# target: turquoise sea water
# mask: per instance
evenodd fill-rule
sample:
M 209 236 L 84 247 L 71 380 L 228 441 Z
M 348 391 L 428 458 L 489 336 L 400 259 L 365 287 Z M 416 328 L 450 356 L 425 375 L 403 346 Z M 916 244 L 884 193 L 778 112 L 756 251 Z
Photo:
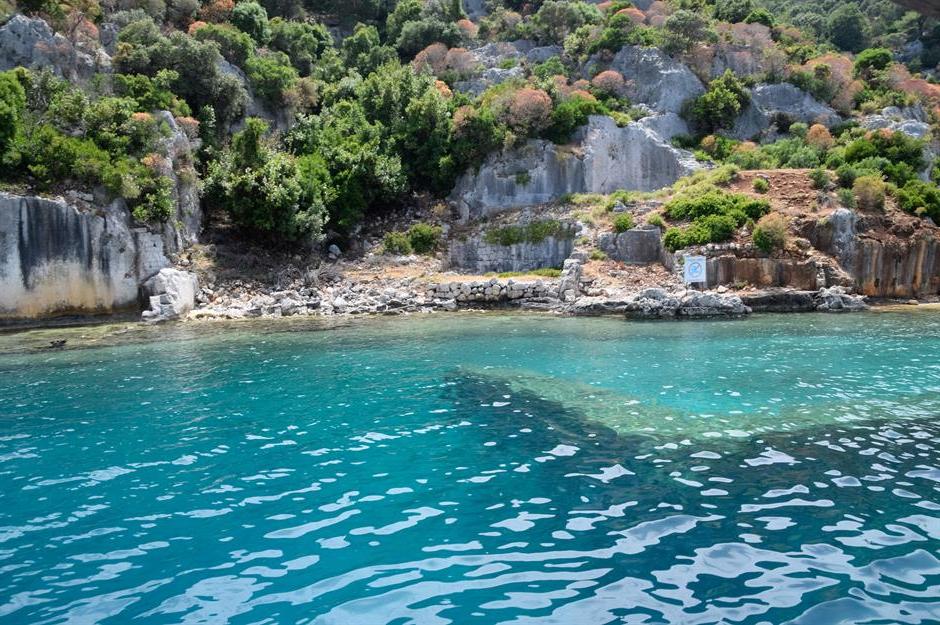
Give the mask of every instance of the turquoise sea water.
M 0 336 L 0 623 L 299 623 L 347 625 L 699 623 L 940 623 L 940 314 L 881 314 L 760 316 L 743 321 L 642 323 L 617 320 L 495 315 L 363 320 L 322 331 L 312 324 L 188 325 L 133 332 L 88 346 L 73 330 L 67 351 L 38 350 L 35 333 Z

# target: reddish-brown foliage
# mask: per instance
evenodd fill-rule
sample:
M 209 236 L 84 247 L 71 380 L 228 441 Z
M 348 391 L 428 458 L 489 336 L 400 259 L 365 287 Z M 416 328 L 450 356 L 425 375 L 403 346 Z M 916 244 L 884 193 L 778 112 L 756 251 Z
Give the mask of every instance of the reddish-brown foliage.
M 623 94 L 625 87 L 625 81 L 623 77 L 619 72 L 612 70 L 606 70 L 596 75 L 592 80 L 591 83 L 594 88 L 602 92 L 619 97 Z
M 514 93 L 510 100 L 506 118 L 507 124 L 517 130 L 524 131 L 539 130 L 547 126 L 552 110 L 552 100 L 546 92 L 540 89 L 524 87 Z
M 828 129 L 824 126 L 820 124 L 813 124 L 808 130 L 806 136 L 806 142 L 810 145 L 819 149 L 829 149 L 834 145 L 835 141 Z

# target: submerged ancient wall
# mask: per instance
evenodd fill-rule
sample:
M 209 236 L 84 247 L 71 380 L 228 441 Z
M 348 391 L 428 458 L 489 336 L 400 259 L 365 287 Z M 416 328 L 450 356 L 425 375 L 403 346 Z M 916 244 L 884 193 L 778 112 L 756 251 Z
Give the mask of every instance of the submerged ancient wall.
M 69 314 L 98 314 L 138 308 L 138 286 L 169 263 L 161 236 L 130 225 L 127 209 L 119 202 L 102 209 L 83 210 L 62 200 L 0 193 L 0 322 L 18 319 Z

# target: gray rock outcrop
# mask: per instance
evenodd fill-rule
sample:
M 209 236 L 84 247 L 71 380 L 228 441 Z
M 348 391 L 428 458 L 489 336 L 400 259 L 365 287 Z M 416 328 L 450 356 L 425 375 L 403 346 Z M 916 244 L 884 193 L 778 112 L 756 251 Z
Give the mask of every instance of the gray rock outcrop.
M 0 70 L 6 70 L 21 66 L 32 69 L 50 68 L 57 76 L 73 81 L 89 79 L 95 72 L 110 70 L 110 57 L 102 50 L 91 53 L 79 49 L 63 36 L 54 32 L 52 28 L 41 18 L 30 18 L 18 13 L 0 28 Z
M 465 173 L 458 181 L 449 199 L 463 220 L 491 215 L 512 208 L 551 202 L 568 193 L 610 193 L 619 189 L 650 191 L 671 185 L 678 179 L 701 167 L 690 152 L 675 148 L 649 128 L 637 123 L 631 123 L 620 129 L 610 117 L 590 116 L 589 123 L 577 131 L 573 145 L 558 146 L 546 140 L 530 140 L 519 147 L 491 154 L 477 170 Z
M 620 233 L 609 232 L 598 235 L 598 246 L 610 259 L 619 261 L 629 264 L 647 264 L 661 261 L 663 250 L 661 239 L 661 229 L 655 226 L 642 226 Z
M 195 274 L 173 268 L 164 268 L 144 283 L 144 288 L 149 297 L 150 308 L 142 313 L 142 320 L 150 322 L 159 322 L 183 318 L 194 308 L 198 286 L 198 282 Z
M 560 277 L 558 293 L 559 299 L 563 301 L 574 301 L 580 293 L 580 282 L 582 274 L 582 264 L 580 260 L 572 258 L 564 261 L 562 272 Z
M 743 140 L 758 138 L 764 141 L 776 139 L 778 133 L 775 124 L 779 117 L 790 123 L 801 122 L 809 124 L 820 123 L 828 127 L 839 123 L 842 119 L 836 111 L 827 105 L 820 102 L 808 93 L 789 83 L 759 85 L 752 89 L 750 102 L 741 114 L 729 134 L 733 138 Z
M 736 295 L 712 292 L 686 291 L 671 292 L 657 287 L 626 295 L 621 299 L 609 296 L 596 296 L 580 298 L 569 307 L 569 312 L 580 315 L 621 313 L 630 318 L 639 318 L 648 319 L 686 317 L 690 318 L 713 317 L 735 317 L 750 314 L 752 310 Z
M 102 209 L 83 210 L 62 200 L 0 193 L 0 322 L 67 314 L 97 314 L 136 309 L 138 305 L 138 287 L 145 280 L 169 264 L 160 235 L 132 224 L 127 210 L 122 202 L 115 202 Z
M 624 46 L 614 57 L 609 64 L 610 69 L 620 72 L 627 81 L 627 94 L 631 101 L 648 105 L 655 111 L 680 113 L 686 101 L 704 93 L 705 88 L 702 82 L 689 67 L 670 57 L 659 49 L 635 46 Z M 589 71 L 585 78 L 591 78 L 602 65 L 599 57 L 593 57 L 588 63 Z
M 540 241 L 525 241 L 506 246 L 495 243 L 487 242 L 485 233 L 478 233 L 462 239 L 453 239 L 449 244 L 447 254 L 447 267 L 454 268 L 475 273 L 532 271 L 536 269 L 561 267 L 574 249 L 575 230 L 573 225 L 567 224 L 564 231 L 556 235 L 546 237 Z

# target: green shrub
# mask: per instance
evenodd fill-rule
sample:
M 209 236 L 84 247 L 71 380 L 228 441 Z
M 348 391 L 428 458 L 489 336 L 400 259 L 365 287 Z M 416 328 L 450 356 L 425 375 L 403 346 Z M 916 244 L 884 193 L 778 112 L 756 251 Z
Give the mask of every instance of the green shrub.
M 660 228 L 664 229 L 666 224 L 662 217 L 659 213 L 654 213 L 649 215 L 646 219 L 646 223 Z
M 21 118 L 26 106 L 26 96 L 25 91 L 13 71 L 0 72 L 0 158 L 4 154 L 16 134 Z
M 587 123 L 589 115 L 602 115 L 607 113 L 606 107 L 598 101 L 575 96 L 557 105 L 551 113 L 550 124 L 545 133 L 546 137 L 558 144 L 563 144 L 569 141 L 574 131 L 579 127 Z
M 851 188 L 859 174 L 858 169 L 847 162 L 836 169 L 836 176 L 838 185 L 843 188 Z
M 851 188 L 838 188 L 837 195 L 839 201 L 845 208 L 852 209 L 856 209 L 856 203 L 855 196 Z
M 869 48 L 859 53 L 855 59 L 854 68 L 855 75 L 863 77 L 867 79 L 871 77 L 874 71 L 883 70 L 887 68 L 893 61 L 893 56 L 890 50 L 883 48 Z
M 885 196 L 885 183 L 879 176 L 873 175 L 866 175 L 856 179 L 853 186 L 853 192 L 858 207 L 863 210 L 875 211 L 879 211 L 884 208 Z
M 260 45 L 266 44 L 270 39 L 271 34 L 266 10 L 259 4 L 253 0 L 243 0 L 236 4 L 232 12 L 231 21 L 233 25 L 250 36 Z
M 249 34 L 227 24 L 206 24 L 195 31 L 192 36 L 199 41 L 213 41 L 218 43 L 221 54 L 227 61 L 240 67 L 244 67 L 246 62 L 255 53 L 255 42 Z
M 403 255 L 411 254 L 413 250 L 410 239 L 406 233 L 395 231 L 390 231 L 385 234 L 383 238 L 383 251 L 388 254 Z
M 613 220 L 613 225 L 615 232 L 620 233 L 630 230 L 634 227 L 634 221 L 633 216 L 629 213 L 624 212 L 616 214 Z
M 441 227 L 425 223 L 418 223 L 411 226 L 407 232 L 408 239 L 411 247 L 417 254 L 426 254 L 435 250 L 438 246 L 442 231 Z
M 755 192 L 763 194 L 767 193 L 769 191 L 770 185 L 768 180 L 762 177 L 754 178 L 752 185 Z
M 731 70 L 726 70 L 723 75 L 711 81 L 706 92 L 691 102 L 687 114 L 693 123 L 703 131 L 710 132 L 733 125 L 738 115 L 749 101 L 750 97 L 747 89 Z
M 809 175 L 814 189 L 823 190 L 828 189 L 831 182 L 830 175 L 828 171 L 822 168 L 816 168 L 811 171 Z
M 761 218 L 757 223 L 753 232 L 753 241 L 756 247 L 765 252 L 769 253 L 776 249 L 782 249 L 786 244 L 789 225 L 785 216 L 779 213 L 770 213 Z
M 734 216 L 728 215 L 709 215 L 696 220 L 689 226 L 682 228 L 674 227 L 667 230 L 664 236 L 664 246 L 671 251 L 695 245 L 703 245 L 726 241 L 732 237 L 738 224 Z
M 769 203 L 765 200 L 752 198 L 742 194 L 729 193 L 713 187 L 702 192 L 689 192 L 681 194 L 668 202 L 664 208 L 664 213 L 671 219 L 684 219 L 693 220 L 710 215 L 732 215 L 739 219 L 742 224 L 746 218 L 758 219 L 769 211 Z
M 599 249 L 595 248 L 590 251 L 590 259 L 594 261 L 602 261 L 607 260 L 608 257 L 606 253 Z
M 250 57 L 245 68 L 249 79 L 255 92 L 269 104 L 275 106 L 282 104 L 285 91 L 296 83 L 298 76 L 287 55 L 281 52 L 272 52 L 261 55 Z
M 898 203 L 901 209 L 909 213 L 921 216 L 928 216 L 936 222 L 940 222 L 940 188 L 933 184 L 919 180 L 911 180 L 897 191 Z

